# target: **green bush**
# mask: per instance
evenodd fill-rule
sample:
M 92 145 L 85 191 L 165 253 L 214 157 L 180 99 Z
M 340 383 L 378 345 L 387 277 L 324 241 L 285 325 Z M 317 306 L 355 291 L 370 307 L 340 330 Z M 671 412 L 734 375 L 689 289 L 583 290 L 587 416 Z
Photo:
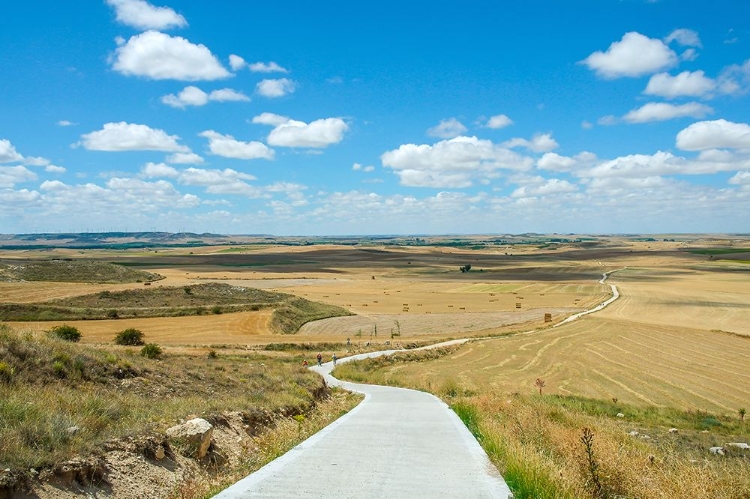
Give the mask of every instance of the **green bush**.
M 81 337 L 81 333 L 76 327 L 63 324 L 64 325 L 54 326 L 49 332 L 51 335 L 63 340 L 73 342 L 78 342 Z
M 129 328 L 120 332 L 116 335 L 114 340 L 115 344 L 129 346 L 135 346 L 144 345 L 144 333 L 137 329 L 133 328 Z
M 162 353 L 162 349 L 156 344 L 150 343 L 144 346 L 141 350 L 141 355 L 150 359 L 155 359 L 161 357 Z
M 67 375 L 66 367 L 64 363 L 63 362 L 58 360 L 53 363 L 53 371 L 56 376 L 60 378 L 65 378 Z
M 4 362 L 0 361 L 0 383 L 10 383 L 14 377 L 15 371 L 14 367 Z

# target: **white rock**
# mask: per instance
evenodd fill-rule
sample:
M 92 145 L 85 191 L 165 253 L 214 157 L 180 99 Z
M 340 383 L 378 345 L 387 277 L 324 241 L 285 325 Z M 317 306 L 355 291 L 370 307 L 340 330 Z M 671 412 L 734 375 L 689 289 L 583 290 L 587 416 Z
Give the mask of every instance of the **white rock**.
M 182 440 L 194 449 L 193 456 L 199 459 L 205 456 L 210 445 L 213 427 L 208 421 L 200 418 L 194 418 L 182 424 L 168 429 L 166 433 L 170 438 Z
M 674 434 L 678 433 L 678 429 L 674 428 L 670 428 L 668 431 L 670 432 L 668 433 Z
M 625 415 L 622 413 L 617 413 L 616 417 L 620 418 L 624 418 Z
M 725 455 L 725 452 L 723 447 L 711 447 L 709 450 L 710 453 L 716 455 L 721 455 L 721 456 Z
M 749 443 L 727 443 L 726 445 L 725 443 L 725 447 L 733 447 L 745 450 L 750 449 L 750 445 L 747 444 Z
M 629 436 L 634 437 L 635 437 L 639 436 L 639 432 L 634 430 L 630 432 L 629 431 Z

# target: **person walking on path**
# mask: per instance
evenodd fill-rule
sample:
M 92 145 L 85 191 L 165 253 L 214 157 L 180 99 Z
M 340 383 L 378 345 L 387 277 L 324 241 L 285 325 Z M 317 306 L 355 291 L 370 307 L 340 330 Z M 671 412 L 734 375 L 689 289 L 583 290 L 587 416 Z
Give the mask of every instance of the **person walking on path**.
M 333 365 L 336 366 L 337 360 L 337 358 L 336 353 L 333 353 L 332 357 Z
M 316 358 L 317 358 L 318 367 L 322 365 L 322 354 L 320 353 L 318 353 Z

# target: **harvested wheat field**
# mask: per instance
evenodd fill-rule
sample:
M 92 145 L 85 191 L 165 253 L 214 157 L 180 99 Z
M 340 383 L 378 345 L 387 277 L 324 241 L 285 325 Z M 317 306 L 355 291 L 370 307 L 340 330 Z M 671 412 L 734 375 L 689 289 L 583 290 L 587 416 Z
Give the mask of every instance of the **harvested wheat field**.
M 436 386 L 450 378 L 468 390 L 529 393 L 535 390 L 535 381 L 538 377 L 546 382 L 545 392 L 588 397 L 607 400 L 613 398 L 629 403 L 715 411 L 731 415 L 750 401 L 750 336 L 750 298 L 750 280 L 747 275 L 715 267 L 708 270 L 639 267 L 618 271 L 612 275 L 611 282 L 617 284 L 621 298 L 603 310 L 563 326 L 468 344 L 452 356 L 417 365 L 400 365 L 389 368 L 390 375 L 400 378 L 417 379 L 421 386 Z
M 188 345 L 243 345 L 277 341 L 279 336 L 270 334 L 269 323 L 272 313 L 271 309 L 251 312 L 242 312 L 214 315 L 103 320 L 68 321 L 64 322 L 81 330 L 83 343 L 111 343 L 117 333 L 125 329 L 134 328 L 143 331 L 147 341 L 167 346 Z M 37 322 L 10 322 L 9 325 L 17 329 L 36 330 L 47 330 L 61 322 L 55 321 L 39 321 Z

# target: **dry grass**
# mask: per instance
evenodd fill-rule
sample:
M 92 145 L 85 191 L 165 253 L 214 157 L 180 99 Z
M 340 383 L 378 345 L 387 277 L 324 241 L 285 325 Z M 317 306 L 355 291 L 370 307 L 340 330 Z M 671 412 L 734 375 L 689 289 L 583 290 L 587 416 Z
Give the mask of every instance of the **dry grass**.
M 268 357 L 255 354 L 232 356 L 221 354 L 216 358 L 174 355 L 168 349 L 162 362 L 139 357 L 137 348 L 107 351 L 59 341 L 32 333 L 16 332 L 4 326 L 0 332 L 0 369 L 7 374 L 0 381 L 0 467 L 22 468 L 45 466 L 78 454 L 87 454 L 109 439 L 165 429 L 181 419 L 225 411 L 258 411 L 289 416 L 306 413 L 327 392 L 321 377 L 301 367 L 301 357 Z M 75 426 L 80 428 L 74 432 L 68 429 Z
M 572 404 L 563 405 L 551 397 L 500 397 L 494 394 L 454 401 L 454 408 L 475 434 L 505 477 L 517 498 L 549 497 L 594 498 L 634 497 L 643 498 L 709 498 L 738 499 L 750 496 L 750 463 L 740 456 L 726 458 L 710 456 L 705 449 L 700 454 L 681 448 L 679 434 L 667 433 L 668 427 L 654 428 L 650 435 L 651 441 L 629 436 L 628 431 L 645 421 L 622 422 L 611 416 L 591 415 Z M 582 439 L 584 427 L 593 431 L 592 456 L 589 461 Z

